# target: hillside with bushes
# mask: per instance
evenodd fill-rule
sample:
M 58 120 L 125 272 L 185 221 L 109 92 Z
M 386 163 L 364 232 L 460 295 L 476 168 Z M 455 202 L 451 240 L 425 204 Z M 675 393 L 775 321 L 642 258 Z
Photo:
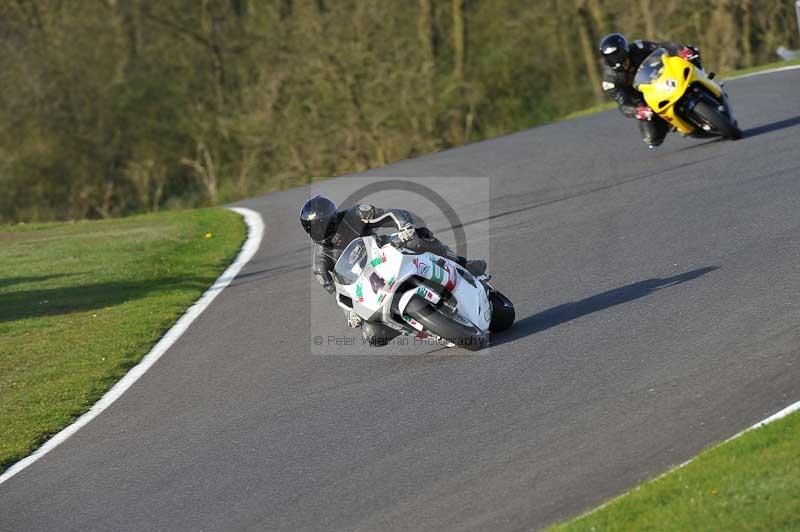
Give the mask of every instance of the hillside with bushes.
M 0 188 L 0 223 L 62 219 L 100 218 L 179 207 L 216 204 L 333 175 L 344 174 L 534 126 L 602 101 L 596 43 L 608 31 L 622 31 L 632 38 L 667 39 L 701 46 L 705 65 L 718 71 L 773 61 L 777 46 L 800 47 L 793 3 L 781 0 L 740 1 L 614 0 L 360 0 L 95 0 L 10 0 L 0 5 Z

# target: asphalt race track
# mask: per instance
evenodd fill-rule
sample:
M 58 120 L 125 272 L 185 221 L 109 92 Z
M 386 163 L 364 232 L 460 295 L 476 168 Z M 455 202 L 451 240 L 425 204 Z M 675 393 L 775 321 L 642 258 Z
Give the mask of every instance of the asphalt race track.
M 673 134 L 659 150 L 647 151 L 634 124 L 614 111 L 547 126 L 371 171 L 373 177 L 486 176 L 491 186 L 489 203 L 458 187 L 448 199 L 466 224 L 489 225 L 490 273 L 516 304 L 518 323 L 477 355 L 457 350 L 387 348 L 364 356 L 316 355 L 310 347 L 311 334 L 351 334 L 332 301 L 322 295 L 310 272 L 310 247 L 295 217 L 308 189 L 294 189 L 240 203 L 263 214 L 267 230 L 259 253 L 169 352 L 115 404 L 61 446 L 0 486 L 0 531 L 247 530 L 529 530 L 581 512 L 800 399 L 800 69 L 731 81 L 727 86 L 746 138 L 738 142 L 689 140 Z M 337 199 L 349 194 L 347 178 L 319 185 Z M 395 207 L 398 196 L 392 191 L 368 200 Z M 314 311 L 327 318 L 310 324 Z M 484 209 L 490 216 L 470 217 Z

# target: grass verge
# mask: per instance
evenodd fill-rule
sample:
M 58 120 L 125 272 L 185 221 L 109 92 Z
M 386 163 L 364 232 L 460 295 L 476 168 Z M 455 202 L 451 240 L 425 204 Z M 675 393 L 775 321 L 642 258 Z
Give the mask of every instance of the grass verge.
M 719 73 L 717 80 L 722 80 L 738 76 L 787 66 L 800 65 L 800 59 L 795 60 L 775 62 L 748 68 Z M 591 107 L 572 112 L 559 119 L 560 120 L 569 120 L 589 115 L 616 108 L 616 103 L 609 101 Z
M 0 471 L 32 452 L 37 446 L 81 415 L 136 363 L 233 260 L 245 237 L 245 226 L 239 215 L 223 209 L 205 209 L 144 215 L 120 219 L 71 223 L 54 223 L 0 227 L 0 406 Z
M 597 510 L 549 529 L 553 531 L 690 530 L 800 530 L 800 412 L 794 414 L 705 451 L 687 465 L 640 486 Z

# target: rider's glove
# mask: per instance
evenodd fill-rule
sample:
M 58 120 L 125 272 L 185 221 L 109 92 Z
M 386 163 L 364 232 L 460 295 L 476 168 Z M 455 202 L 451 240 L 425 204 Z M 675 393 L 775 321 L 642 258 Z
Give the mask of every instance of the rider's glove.
M 416 233 L 415 229 L 413 225 L 408 225 L 403 228 L 397 233 L 397 239 L 402 243 L 406 243 L 413 239 Z
M 638 120 L 645 121 L 651 120 L 653 116 L 653 111 L 649 106 L 641 105 L 636 108 L 635 115 Z
M 699 58 L 699 53 L 697 49 L 693 47 L 682 47 L 678 52 L 678 56 L 684 59 L 691 61 L 695 59 Z
M 364 320 L 353 310 L 351 310 L 348 319 L 348 323 L 351 328 L 357 328 L 361 326 Z

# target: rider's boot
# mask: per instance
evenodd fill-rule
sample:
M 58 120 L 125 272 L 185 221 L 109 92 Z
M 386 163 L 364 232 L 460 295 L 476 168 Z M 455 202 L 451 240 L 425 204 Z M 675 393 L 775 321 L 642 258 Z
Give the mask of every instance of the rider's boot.
M 477 259 L 469 259 L 455 254 L 455 253 L 448 249 L 446 254 L 447 258 L 454 261 L 474 276 L 477 277 L 483 275 L 487 269 L 487 265 L 486 261 Z
M 393 329 L 379 322 L 364 321 L 362 325 L 362 337 L 365 343 L 371 347 L 386 347 L 400 332 Z
M 487 268 L 487 263 L 482 260 L 470 260 L 464 257 L 458 255 L 446 245 L 435 238 L 426 227 L 417 228 L 417 233 L 416 246 L 412 240 L 410 248 L 418 252 L 428 251 L 438 255 L 443 256 L 455 262 L 477 277 L 484 274 Z
M 457 260 L 458 264 L 465 268 L 469 272 L 474 276 L 478 277 L 484 274 L 487 268 L 487 264 L 486 261 L 477 259 L 468 259 L 459 256 Z
M 468 260 L 464 266 L 473 276 L 478 277 L 485 274 L 487 267 L 486 261 L 477 259 L 471 259 L 473 260 Z
M 642 139 L 649 149 L 654 149 L 662 144 L 670 128 L 669 124 L 664 120 L 658 117 L 654 117 L 652 121 L 639 121 L 639 127 L 642 135 Z

